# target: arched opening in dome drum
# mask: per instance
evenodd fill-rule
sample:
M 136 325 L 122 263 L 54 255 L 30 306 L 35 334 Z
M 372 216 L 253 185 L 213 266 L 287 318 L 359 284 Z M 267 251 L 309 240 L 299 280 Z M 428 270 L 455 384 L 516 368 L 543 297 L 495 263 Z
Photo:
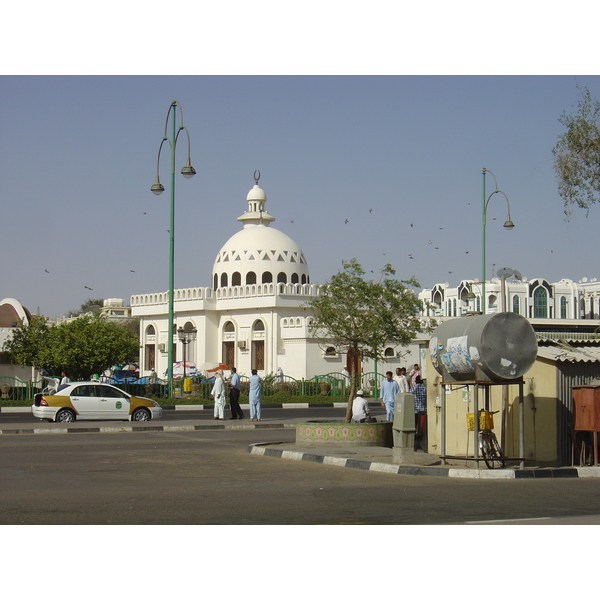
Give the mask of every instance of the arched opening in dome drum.
M 264 272 L 262 275 L 262 283 L 272 283 L 273 279 L 272 273 L 270 272 Z
M 284 272 L 280 272 L 277 277 L 277 283 L 287 283 L 287 276 Z
M 246 284 L 249 285 L 256 284 L 257 282 L 256 273 L 251 271 L 246 274 Z
M 241 274 L 238 272 L 234 272 L 232 276 L 231 286 L 241 286 Z
M 228 277 L 226 273 L 222 273 L 221 276 L 221 287 L 227 287 L 228 283 Z

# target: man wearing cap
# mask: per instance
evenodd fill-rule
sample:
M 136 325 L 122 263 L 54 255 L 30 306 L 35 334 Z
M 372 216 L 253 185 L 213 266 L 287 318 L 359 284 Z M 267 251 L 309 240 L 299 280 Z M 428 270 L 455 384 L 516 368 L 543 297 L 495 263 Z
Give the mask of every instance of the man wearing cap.
M 366 421 L 366 419 L 370 417 L 369 409 L 367 400 L 364 398 L 364 394 L 363 390 L 358 390 L 356 393 L 356 397 L 353 401 L 352 414 L 352 420 L 359 423 L 362 423 Z
M 211 392 L 211 395 L 214 399 L 214 420 L 224 420 L 224 409 L 226 401 L 225 398 L 225 389 L 222 371 L 216 371 L 214 385 Z

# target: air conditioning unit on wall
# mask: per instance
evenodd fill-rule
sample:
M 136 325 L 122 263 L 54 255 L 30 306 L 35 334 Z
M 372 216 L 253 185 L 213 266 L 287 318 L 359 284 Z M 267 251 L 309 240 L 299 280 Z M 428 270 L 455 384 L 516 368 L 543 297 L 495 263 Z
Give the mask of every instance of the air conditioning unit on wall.
M 244 350 L 247 348 L 247 341 L 245 340 L 238 340 L 237 343 L 238 348 Z

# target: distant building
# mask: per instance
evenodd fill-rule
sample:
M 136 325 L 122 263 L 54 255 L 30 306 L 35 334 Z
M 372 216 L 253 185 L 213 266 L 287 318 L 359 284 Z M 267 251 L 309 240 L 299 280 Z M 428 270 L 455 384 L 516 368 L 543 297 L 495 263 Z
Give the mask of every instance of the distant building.
M 35 370 L 31 367 L 22 367 L 11 363 L 8 356 L 8 353 L 2 350 L 6 341 L 11 337 L 14 329 L 22 324 L 28 325 L 31 319 L 31 314 L 27 308 L 23 307 L 18 300 L 11 298 L 5 298 L 0 303 L 0 377 L 14 377 L 24 381 L 28 381 L 35 377 Z
M 305 304 L 318 293 L 319 286 L 311 283 L 307 261 L 300 247 L 288 235 L 270 226 L 275 219 L 266 210 L 267 196 L 256 180 L 246 198 L 247 209 L 238 219 L 243 225 L 242 230 L 230 237 L 215 255 L 210 286 L 174 290 L 174 330 L 168 333 L 168 291 L 132 295 L 131 300 L 131 315 L 140 318 L 140 375 L 147 375 L 153 370 L 162 375 L 167 369 L 169 342 L 174 346 L 174 361 L 183 360 L 183 349 L 176 332 L 178 328 L 198 330 L 196 340 L 186 349 L 186 358 L 200 366 L 205 362 L 221 362 L 247 376 L 255 367 L 261 375 L 275 374 L 280 367 L 285 375 L 298 379 L 335 372 L 339 373 L 348 365 L 346 355 L 337 355 L 333 348 L 322 348 L 309 334 L 311 311 Z M 378 365 L 378 372 L 418 362 L 426 347 L 416 342 L 407 348 L 391 347 L 386 349 L 387 363 Z M 374 371 L 374 364 L 365 362 L 362 366 L 365 373 Z

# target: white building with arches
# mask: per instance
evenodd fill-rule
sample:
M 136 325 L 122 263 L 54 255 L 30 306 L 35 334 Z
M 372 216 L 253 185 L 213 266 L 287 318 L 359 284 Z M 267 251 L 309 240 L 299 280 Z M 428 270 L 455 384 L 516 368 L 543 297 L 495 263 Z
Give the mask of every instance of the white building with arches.
M 462 280 L 457 287 L 450 287 L 448 283 L 441 283 L 420 292 L 419 298 L 431 305 L 424 315 L 438 318 L 459 317 L 482 312 L 485 302 L 485 313 L 489 314 L 504 310 L 518 313 L 530 320 L 540 330 L 546 327 L 564 329 L 567 325 L 572 329 L 578 325 L 582 328 L 597 327 L 600 316 L 600 281 L 585 278 L 578 282 L 568 279 L 562 279 L 554 284 L 543 278 L 523 279 L 508 278 L 504 282 L 496 277 L 485 283 L 485 298 L 482 298 L 482 287 L 479 280 Z
M 160 376 L 168 369 L 168 342 L 173 344 L 174 361 L 183 360 L 183 346 L 178 339 L 177 329 L 197 330 L 196 340 L 186 348 L 186 359 L 199 366 L 205 362 L 222 362 L 230 367 L 235 366 L 240 374 L 248 375 L 255 367 L 261 375 L 275 374 L 280 367 L 285 375 L 298 379 L 340 371 L 347 366 L 347 358 L 319 345 L 309 334 L 311 312 L 305 303 L 318 293 L 318 285 L 311 284 L 307 261 L 300 247 L 287 235 L 271 226 L 274 219 L 266 209 L 267 197 L 255 174 L 255 184 L 246 197 L 247 209 L 238 219 L 243 225 L 242 229 L 228 239 L 217 253 L 213 265 L 211 286 L 174 290 L 174 330 L 168 333 L 168 291 L 131 296 L 131 315 L 140 318 L 140 376 L 147 375 L 154 369 Z M 378 372 L 419 362 L 425 351 L 425 344 L 416 343 L 408 348 L 388 348 L 386 365 L 379 365 Z M 371 372 L 374 366 L 364 362 L 363 372 Z

